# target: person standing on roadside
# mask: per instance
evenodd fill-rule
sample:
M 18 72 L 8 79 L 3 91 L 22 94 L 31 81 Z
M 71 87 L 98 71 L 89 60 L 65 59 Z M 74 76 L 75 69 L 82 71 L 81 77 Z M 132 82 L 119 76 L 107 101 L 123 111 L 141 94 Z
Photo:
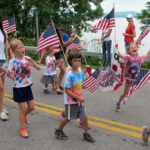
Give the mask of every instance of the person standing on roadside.
M 127 54 L 128 52 L 127 53 L 128 46 L 131 44 L 129 43 L 134 43 L 134 38 L 136 37 L 136 33 L 135 26 L 133 20 L 133 16 L 130 14 L 129 13 L 126 17 L 127 21 L 128 21 L 128 25 L 125 31 L 125 33 L 123 33 L 125 43 L 125 47 Z
M 7 70 L 4 65 L 5 65 L 6 61 L 6 57 L 4 49 L 5 51 L 5 48 L 7 52 L 9 49 L 9 45 L 7 37 L 7 33 L 4 30 L 2 24 L 2 20 L 0 15 L 0 118 L 3 122 L 4 121 L 8 120 L 8 115 L 7 117 L 8 111 L 3 108 L 4 92 L 4 87 L 5 75 L 7 71 Z
M 108 60 L 108 66 L 111 67 L 111 49 L 112 41 L 110 36 L 112 31 L 111 27 L 110 29 L 109 27 L 107 30 L 102 32 L 101 43 L 102 41 L 102 62 L 101 67 L 104 68 L 106 64 L 106 52 L 107 50 Z

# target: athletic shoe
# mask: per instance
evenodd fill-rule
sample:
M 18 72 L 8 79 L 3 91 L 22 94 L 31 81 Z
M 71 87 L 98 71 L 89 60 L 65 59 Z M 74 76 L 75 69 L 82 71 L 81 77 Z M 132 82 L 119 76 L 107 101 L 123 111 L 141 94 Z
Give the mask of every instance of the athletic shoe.
M 144 143 L 147 143 L 148 141 L 149 134 L 148 129 L 146 126 L 143 126 L 142 138 Z
M 48 89 L 44 89 L 44 93 L 46 94 L 50 94 L 50 91 Z
M 55 135 L 57 139 L 66 140 L 68 140 L 68 136 L 63 132 L 63 130 L 56 129 L 55 131 Z
M 118 112 L 120 111 L 120 103 L 116 103 L 116 107 L 115 111 Z
M 8 115 L 9 114 L 8 110 L 7 110 L 3 108 L 3 112 Z
M 60 112 L 60 116 L 63 118 L 65 118 L 65 111 L 61 111 L 63 112 Z
M 60 86 L 59 89 L 63 91 L 64 89 L 64 87 Z
M 95 141 L 95 139 L 88 133 L 83 133 L 83 136 L 84 140 L 88 141 L 86 142 L 94 143 Z
M 20 134 L 23 138 L 27 138 L 28 136 L 28 134 L 25 128 L 22 128 L 20 132 Z
M 62 90 L 58 89 L 57 88 L 56 93 L 59 95 L 63 94 Z
M 28 124 L 29 124 L 29 120 L 27 114 L 25 117 L 25 123 Z
M 6 113 L 4 112 L 3 111 L 0 115 L 0 119 L 3 121 L 7 121 L 8 119 L 8 117 Z

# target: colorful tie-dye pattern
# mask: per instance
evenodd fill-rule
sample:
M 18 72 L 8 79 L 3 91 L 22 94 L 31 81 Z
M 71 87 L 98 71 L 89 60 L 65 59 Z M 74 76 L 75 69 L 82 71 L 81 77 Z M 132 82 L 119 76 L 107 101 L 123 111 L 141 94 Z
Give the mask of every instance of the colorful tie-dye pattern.
M 23 56 L 25 57 L 22 60 L 18 60 L 14 58 L 12 58 L 9 62 L 8 68 L 9 72 L 14 72 L 15 75 L 13 81 L 13 87 L 25 87 L 32 84 L 31 73 L 30 69 L 30 65 L 27 59 L 30 59 L 30 57 Z
M 55 70 L 56 60 L 54 56 L 53 57 L 47 56 L 46 59 L 46 67 L 44 71 L 44 75 L 52 75 L 56 74 L 56 68 Z M 54 59 L 55 60 L 52 64 L 48 64 Z
M 123 56 L 123 58 L 125 62 L 125 79 L 132 81 L 135 81 L 137 78 L 139 74 L 141 65 L 144 60 L 146 59 L 146 55 L 138 56 L 135 58 L 134 58 L 131 56 L 127 54 Z
M 72 92 L 76 95 L 80 97 L 83 97 L 82 92 L 82 83 L 84 79 L 84 77 L 83 72 L 76 73 L 71 71 L 70 70 L 66 76 L 65 81 L 65 88 L 70 88 Z M 67 104 L 76 104 L 81 103 L 76 99 L 71 97 L 65 93 L 64 96 L 64 103 Z

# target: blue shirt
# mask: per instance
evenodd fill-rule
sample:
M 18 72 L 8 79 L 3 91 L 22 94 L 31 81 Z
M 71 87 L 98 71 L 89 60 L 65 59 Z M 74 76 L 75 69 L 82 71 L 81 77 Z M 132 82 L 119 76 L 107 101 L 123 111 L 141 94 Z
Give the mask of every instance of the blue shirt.
M 67 42 L 69 38 L 68 34 L 64 33 L 62 36 L 64 42 Z

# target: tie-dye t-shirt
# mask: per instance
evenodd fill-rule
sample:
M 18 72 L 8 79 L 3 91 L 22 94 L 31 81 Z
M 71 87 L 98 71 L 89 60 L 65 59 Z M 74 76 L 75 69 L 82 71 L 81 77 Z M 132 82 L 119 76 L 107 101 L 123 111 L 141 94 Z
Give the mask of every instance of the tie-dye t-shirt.
M 72 92 L 76 95 L 80 97 L 83 97 L 82 92 L 82 83 L 84 79 L 84 75 L 83 72 L 76 73 L 72 71 L 69 71 L 66 76 L 65 79 L 65 88 L 70 88 Z M 76 104 L 81 103 L 76 99 L 71 97 L 65 93 L 64 94 L 64 104 Z
M 31 73 L 30 69 L 30 65 L 27 59 L 31 59 L 31 58 L 27 56 L 23 56 L 25 57 L 21 60 L 15 59 L 15 57 L 10 60 L 9 63 L 8 68 L 9 72 L 14 72 L 13 87 L 17 88 L 24 87 L 28 86 L 32 84 Z
M 53 57 L 47 56 L 46 59 L 46 67 L 44 71 L 44 75 L 52 75 L 56 74 L 56 68 L 55 70 L 56 60 L 54 55 Z M 52 64 L 48 64 L 54 59 L 55 60 Z
M 128 54 L 127 54 L 123 56 L 123 58 L 125 62 L 125 79 L 128 80 L 132 81 L 136 80 L 139 74 L 141 65 L 144 60 L 146 59 L 146 55 L 138 56 L 135 58 L 134 58 Z

